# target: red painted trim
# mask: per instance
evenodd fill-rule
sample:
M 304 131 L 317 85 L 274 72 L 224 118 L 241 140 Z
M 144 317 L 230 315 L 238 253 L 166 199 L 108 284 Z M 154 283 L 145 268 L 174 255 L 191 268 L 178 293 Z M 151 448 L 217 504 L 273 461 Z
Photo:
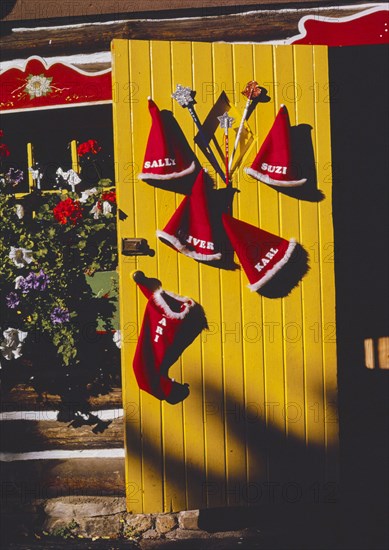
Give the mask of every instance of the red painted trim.
M 299 28 L 300 34 L 289 39 L 284 43 L 291 44 L 305 44 L 316 45 L 339 46 L 365 45 L 374 44 L 389 44 L 389 9 L 387 4 L 381 7 L 376 7 L 350 16 L 339 18 L 333 18 L 317 16 L 307 16 L 302 18 L 299 22 Z
M 44 109 L 56 107 L 75 106 L 80 104 L 99 103 L 112 101 L 111 69 L 93 73 L 88 73 L 73 66 L 57 62 L 48 65 L 41 57 L 33 56 L 27 60 L 24 69 L 16 68 L 7 69 L 0 74 L 0 110 L 11 112 L 29 109 Z

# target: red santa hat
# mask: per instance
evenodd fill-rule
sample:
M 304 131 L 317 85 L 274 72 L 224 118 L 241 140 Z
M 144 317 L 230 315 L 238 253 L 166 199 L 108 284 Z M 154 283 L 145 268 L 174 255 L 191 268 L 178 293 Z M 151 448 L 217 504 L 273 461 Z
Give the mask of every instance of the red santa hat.
M 160 288 L 150 294 L 141 285 L 141 290 L 147 295 L 148 299 L 133 361 L 133 369 L 139 388 L 162 400 L 166 400 L 172 403 L 185 399 L 189 393 L 188 384 L 181 384 L 168 377 L 168 369 L 176 358 L 174 350 L 181 333 L 184 329 L 184 321 L 196 304 L 192 299 L 171 293 Z
M 163 230 L 157 230 L 157 235 L 159 239 L 185 255 L 203 262 L 217 260 L 221 260 L 221 254 L 218 250 L 218 245 L 215 241 L 213 228 L 210 220 L 207 193 L 204 177 L 205 171 L 203 168 L 198 175 L 192 189 L 191 195 L 185 197 Z
M 223 214 L 222 218 L 224 227 L 227 234 L 243 268 L 248 278 L 250 283 L 249 287 L 251 291 L 256 291 L 264 285 L 288 262 L 295 247 L 296 243 L 293 238 L 289 241 L 260 229 L 252 225 L 234 218 L 227 214 Z
M 297 166 L 293 162 L 291 150 L 290 135 L 290 124 L 288 112 L 286 107 L 282 105 L 273 124 L 250 168 L 245 168 L 246 173 L 266 184 L 282 187 L 293 187 L 301 185 L 306 182 L 306 178 L 299 179 Z
M 138 176 L 139 179 L 146 180 L 150 179 L 165 180 L 180 178 L 193 172 L 195 168 L 195 163 L 185 148 L 183 148 L 179 138 L 173 130 L 166 128 L 159 109 L 152 99 L 148 98 L 149 111 L 152 119 L 152 123 L 148 139 L 143 165 L 143 170 Z

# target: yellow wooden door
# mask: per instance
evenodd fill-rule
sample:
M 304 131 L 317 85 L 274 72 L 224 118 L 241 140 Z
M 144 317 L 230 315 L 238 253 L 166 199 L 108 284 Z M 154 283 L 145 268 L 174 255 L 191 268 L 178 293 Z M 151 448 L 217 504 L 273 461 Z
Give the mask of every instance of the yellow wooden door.
M 123 238 L 143 237 L 156 252 L 154 256 L 120 256 L 120 300 L 123 388 L 126 428 L 126 489 L 128 509 L 136 514 L 224 506 L 295 502 L 326 502 L 335 497 L 337 473 L 336 361 L 330 131 L 329 110 L 330 104 L 326 47 L 213 44 L 209 43 L 113 40 L 113 94 L 116 182 L 120 214 L 118 224 L 119 247 Z M 161 109 L 171 110 L 202 164 L 207 162 L 193 140 L 197 130 L 188 112 L 170 98 L 178 83 L 196 90 L 196 111 L 202 122 L 223 90 L 240 115 L 246 102 L 241 92 L 248 81 L 255 79 L 267 90 L 270 101 L 258 104 L 248 123 L 255 139 L 233 176 L 233 185 L 241 191 L 234 197 L 233 216 L 285 238 L 295 237 L 309 255 L 309 271 L 289 295 L 281 298 L 265 297 L 249 290 L 243 270 L 228 271 L 198 263 L 159 242 L 154 232 L 164 227 L 183 197 L 136 179 L 141 170 L 150 124 L 147 99 L 150 95 Z M 171 377 L 190 384 L 190 396 L 181 403 L 173 406 L 139 390 L 131 366 L 146 302 L 130 275 L 136 269 L 161 280 L 165 289 L 194 299 L 203 306 L 210 327 L 188 347 L 169 372 Z M 292 125 L 310 124 L 317 178 L 322 197 L 294 197 L 254 180 L 242 171 L 250 164 L 273 122 L 281 103 L 287 105 Z M 217 187 L 224 187 L 222 180 L 211 171 Z

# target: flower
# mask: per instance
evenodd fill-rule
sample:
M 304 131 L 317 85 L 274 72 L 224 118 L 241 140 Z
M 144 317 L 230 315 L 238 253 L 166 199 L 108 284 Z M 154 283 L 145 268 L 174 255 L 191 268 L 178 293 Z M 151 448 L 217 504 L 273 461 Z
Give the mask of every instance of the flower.
M 94 155 L 101 151 L 101 147 L 98 144 L 96 140 L 89 139 L 89 140 L 78 145 L 77 149 L 77 153 L 80 158 L 88 153 L 94 154 Z
M 22 219 L 24 216 L 24 207 L 20 204 L 16 204 L 16 216 L 20 219 Z
M 103 192 L 101 196 L 101 200 L 110 202 L 111 203 L 115 203 L 116 201 L 116 193 L 113 189 L 112 191 Z
M 31 288 L 27 282 L 26 284 L 26 280 L 25 277 L 21 276 L 17 276 L 15 280 L 15 290 L 20 290 L 25 293 L 27 293 L 30 289 Z
M 43 176 L 43 175 L 37 162 L 36 164 L 35 162 L 34 166 L 28 168 L 28 170 L 31 174 L 32 178 L 36 183 L 36 185 L 37 189 L 41 189 L 41 180 Z
M 47 77 L 42 74 L 40 75 L 35 75 L 29 74 L 26 80 L 25 90 L 29 95 L 31 99 L 38 97 L 46 96 L 48 94 L 52 92 L 51 83 L 53 77 Z
M 9 257 L 14 263 L 18 268 L 22 268 L 34 261 L 34 259 L 32 256 L 32 251 L 24 248 L 18 247 L 18 248 L 11 246 L 11 251 L 10 249 Z
M 19 304 L 20 302 L 19 297 L 17 293 L 12 291 L 6 297 L 6 303 L 7 307 L 11 309 L 15 309 Z
M 24 174 L 22 170 L 13 168 L 11 166 L 6 174 L 6 178 L 8 182 L 15 186 L 22 182 L 24 177 Z
M 40 180 L 43 175 L 40 171 L 39 167 L 35 166 L 36 167 L 29 167 L 28 169 L 32 176 L 33 180 L 41 181 Z
M 107 201 L 102 202 L 98 200 L 95 204 L 90 211 L 90 213 L 94 215 L 94 219 L 99 219 L 101 213 L 105 216 L 106 216 L 111 213 L 112 209 L 112 205 Z
M 116 330 L 113 335 L 113 340 L 116 345 L 119 349 L 121 348 L 121 344 L 122 340 L 121 336 L 121 332 L 120 330 Z
M 103 216 L 104 215 L 110 214 L 112 210 L 112 206 L 108 201 L 104 201 L 102 205 Z
M 10 156 L 10 152 L 7 145 L 5 143 L 1 143 L 0 146 L 0 157 L 6 157 Z
M 21 357 L 22 344 L 29 333 L 10 327 L 3 332 L 4 339 L 0 346 L 0 350 L 4 358 L 10 360 L 13 358 L 17 359 L 17 358 Z
M 93 214 L 94 219 L 98 219 L 102 210 L 100 201 L 97 201 L 90 211 L 91 214 Z
M 26 277 L 18 276 L 15 280 L 15 289 L 20 290 L 25 294 L 32 290 L 37 290 L 42 291 L 46 290 L 47 286 L 50 281 L 48 277 L 41 268 L 39 273 L 30 272 Z
M 59 223 L 63 225 L 67 223 L 69 219 L 75 226 L 78 219 L 82 217 L 82 212 L 78 201 L 74 201 L 72 198 L 68 198 L 62 201 L 61 201 L 54 207 L 53 212 L 54 216 Z
M 81 192 L 81 197 L 79 200 L 79 202 L 84 203 L 88 200 L 89 197 L 97 193 L 97 189 L 95 186 L 94 188 L 88 189 L 84 191 Z
M 59 167 L 56 172 L 57 175 L 62 177 L 71 187 L 74 193 L 74 187 L 80 183 L 81 179 L 77 173 L 72 169 L 71 169 L 66 172 L 65 172 Z
M 66 308 L 56 307 L 52 312 L 50 316 L 51 320 L 53 324 L 61 324 L 69 321 L 70 320 L 70 316 L 69 312 Z
M 36 284 L 35 288 L 36 288 L 40 291 L 45 291 L 50 281 L 49 277 L 45 274 L 43 270 L 41 269 L 39 273 L 36 276 Z

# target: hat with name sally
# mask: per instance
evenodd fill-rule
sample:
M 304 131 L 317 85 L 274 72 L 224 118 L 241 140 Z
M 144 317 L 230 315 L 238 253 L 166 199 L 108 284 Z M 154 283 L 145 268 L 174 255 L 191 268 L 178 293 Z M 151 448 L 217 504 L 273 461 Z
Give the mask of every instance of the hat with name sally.
M 239 220 L 227 214 L 223 214 L 222 217 L 224 228 L 244 270 L 250 282 L 249 287 L 251 291 L 256 291 L 268 282 L 289 260 L 296 245 L 296 241 L 292 239 L 289 241 L 265 231 L 245 222 Z
M 148 97 L 148 106 L 152 121 L 143 163 L 142 172 L 138 174 L 138 178 L 144 180 L 169 180 L 183 177 L 193 172 L 195 168 L 194 158 L 189 149 L 183 146 L 182 138 L 177 133 L 176 128 L 168 126 L 159 109 L 152 99 Z

